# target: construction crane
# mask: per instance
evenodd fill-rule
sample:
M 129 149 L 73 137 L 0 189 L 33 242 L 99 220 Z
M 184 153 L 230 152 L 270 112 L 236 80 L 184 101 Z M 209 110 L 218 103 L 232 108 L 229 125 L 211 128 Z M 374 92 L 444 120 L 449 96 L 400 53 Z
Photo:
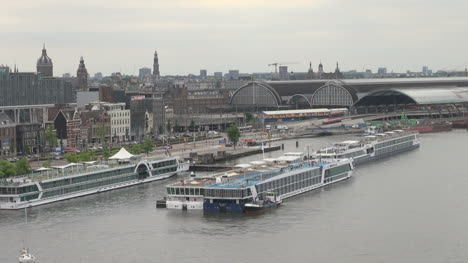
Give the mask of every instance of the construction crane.
M 296 62 L 276 62 L 268 64 L 268 66 L 275 66 L 274 80 L 278 80 L 279 79 L 278 72 L 278 66 L 284 65 L 299 64 Z

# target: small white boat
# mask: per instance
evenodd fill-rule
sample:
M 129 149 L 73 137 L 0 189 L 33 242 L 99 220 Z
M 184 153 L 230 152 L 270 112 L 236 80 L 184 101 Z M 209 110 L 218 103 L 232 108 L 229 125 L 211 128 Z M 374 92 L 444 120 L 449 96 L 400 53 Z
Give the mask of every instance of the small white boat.
M 34 263 L 36 258 L 35 257 L 35 256 L 31 254 L 27 248 L 23 248 L 19 257 L 19 263 Z
M 20 263 L 34 263 L 36 258 L 35 257 L 35 256 L 30 253 L 28 248 L 26 248 L 22 247 L 24 248 L 20 251 L 19 262 Z M 27 208 L 25 208 L 25 223 L 26 227 L 28 225 L 28 221 Z M 25 241 L 24 243 L 26 243 Z M 26 240 L 26 237 L 25 238 Z

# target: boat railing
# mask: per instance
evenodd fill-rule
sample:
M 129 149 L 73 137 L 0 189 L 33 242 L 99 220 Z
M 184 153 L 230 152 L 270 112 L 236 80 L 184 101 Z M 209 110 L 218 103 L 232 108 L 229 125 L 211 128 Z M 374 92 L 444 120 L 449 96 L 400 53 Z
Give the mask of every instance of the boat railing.
M 131 162 L 124 164 L 120 164 L 116 163 L 108 162 L 109 163 L 90 166 L 83 165 L 79 165 L 63 168 L 52 168 L 49 170 L 37 171 L 33 171 L 31 174 L 13 177 L 2 179 L 0 179 L 0 185 L 5 186 L 17 186 L 22 184 L 40 181 L 52 179 L 74 175 L 78 175 L 95 172 L 118 168 L 119 167 L 125 167 L 129 165 L 135 165 Z
M 265 172 L 252 173 L 243 177 L 238 178 L 231 181 L 225 182 L 221 184 L 215 184 L 206 186 L 212 188 L 244 188 L 253 185 L 257 184 L 263 181 L 281 174 L 293 171 L 298 169 L 318 167 L 328 164 L 330 162 L 336 162 L 336 160 L 324 161 L 319 162 L 312 160 L 304 161 L 300 163 L 289 164 L 289 166 Z

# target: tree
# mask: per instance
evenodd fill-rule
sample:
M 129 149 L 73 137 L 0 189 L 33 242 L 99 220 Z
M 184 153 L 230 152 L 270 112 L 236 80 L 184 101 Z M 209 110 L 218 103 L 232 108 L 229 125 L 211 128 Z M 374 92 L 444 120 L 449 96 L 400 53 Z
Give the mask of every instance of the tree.
M 231 125 L 227 130 L 227 134 L 230 141 L 232 141 L 233 145 L 235 150 L 237 143 L 238 142 L 240 137 L 240 133 L 239 128 L 235 125 Z
M 172 124 L 171 126 L 171 121 L 169 120 L 167 121 L 166 130 L 169 135 L 171 132 Z
M 175 123 L 173 128 L 175 132 L 180 132 L 181 128 L 178 123 L 178 121 L 176 118 Z
M 77 155 L 79 161 L 84 162 L 94 161 L 96 158 L 93 151 L 85 151 Z
M 17 173 L 16 166 L 11 163 L 5 160 L 0 160 L 0 177 L 6 177 L 15 176 Z
M 79 162 L 79 159 L 77 154 L 75 153 L 66 153 L 64 156 L 65 159 L 70 163 L 75 163 Z
M 144 150 L 147 155 L 154 149 L 154 144 L 151 140 L 147 138 L 144 142 L 142 146 L 142 150 Z
M 55 126 L 53 125 L 49 125 L 46 130 L 45 133 L 46 142 L 47 142 L 50 148 L 50 152 L 51 150 L 52 152 L 57 145 L 57 134 L 55 130 Z
M 191 131 L 195 131 L 195 123 L 193 119 L 192 118 L 189 128 L 189 132 L 191 129 Z
M 31 171 L 31 167 L 29 161 L 25 158 L 24 157 L 17 162 L 16 163 L 16 170 L 17 174 L 21 175 L 30 173 Z
M 142 149 L 142 145 L 141 145 L 138 144 L 133 146 L 129 149 L 128 150 L 129 152 L 135 155 L 137 155 L 141 154 Z
M 253 117 L 252 113 L 248 112 L 246 112 L 245 115 L 245 122 L 247 123 L 251 123 L 253 121 Z
M 106 148 L 103 152 L 103 156 L 105 160 L 107 160 L 112 156 L 109 150 L 107 149 Z
M 104 147 L 105 145 L 104 142 L 105 144 L 106 134 L 106 130 L 104 126 L 100 126 L 98 129 L 97 134 L 98 135 L 100 139 L 101 147 L 105 148 Z

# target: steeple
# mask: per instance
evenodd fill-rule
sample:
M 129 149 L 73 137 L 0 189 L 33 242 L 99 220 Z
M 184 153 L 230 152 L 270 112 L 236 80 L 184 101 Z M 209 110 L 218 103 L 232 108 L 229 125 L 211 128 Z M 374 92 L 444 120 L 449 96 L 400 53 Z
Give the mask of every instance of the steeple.
M 85 66 L 83 57 L 81 57 L 80 60 L 79 66 L 77 71 L 78 87 L 81 91 L 87 91 L 88 89 L 88 74 L 87 70 Z
M 45 42 L 43 45 L 42 53 L 41 57 L 37 60 L 37 71 L 39 74 L 40 72 L 42 76 L 51 77 L 53 76 L 53 65 L 52 61 L 49 56 L 48 58 L 47 52 L 45 46 Z
M 157 51 L 156 50 L 154 54 L 153 71 L 153 75 L 154 79 L 158 79 L 160 78 L 159 63 Z
M 323 66 L 321 62 L 321 61 L 320 59 L 320 63 L 318 67 L 318 71 L 319 73 L 323 73 Z
M 340 71 L 338 61 L 336 64 L 336 68 L 334 73 L 334 77 L 337 79 L 339 79 L 343 78 L 343 75 Z
M 308 72 L 306 77 L 308 78 L 306 79 L 314 79 L 314 74 L 312 66 L 312 64 L 310 61 Z

